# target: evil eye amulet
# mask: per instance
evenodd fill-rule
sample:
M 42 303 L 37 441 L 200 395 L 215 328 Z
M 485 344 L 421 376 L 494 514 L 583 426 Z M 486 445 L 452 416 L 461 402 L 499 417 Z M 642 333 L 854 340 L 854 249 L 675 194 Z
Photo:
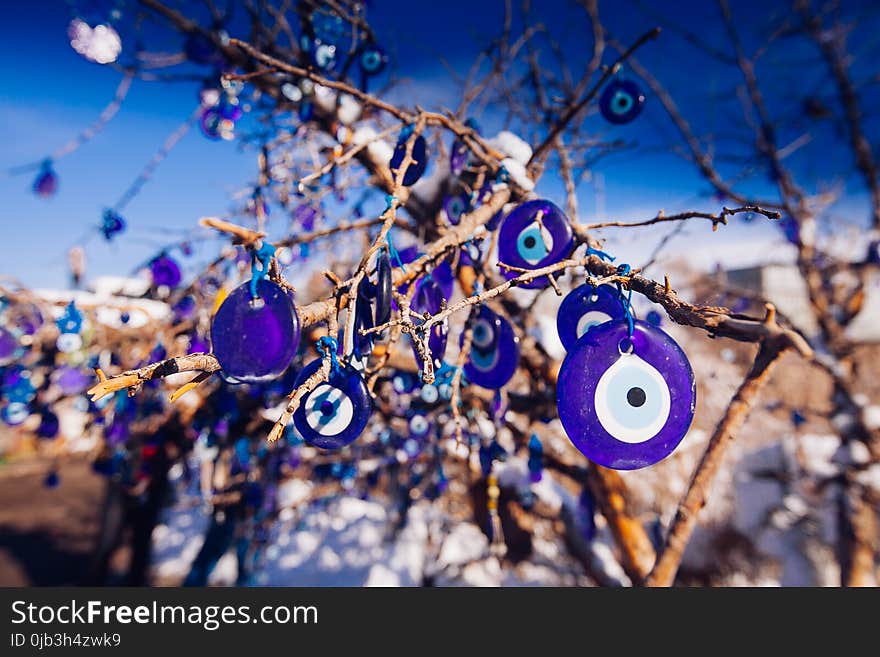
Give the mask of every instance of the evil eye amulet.
M 418 286 L 411 304 L 411 308 L 414 313 L 421 315 L 426 312 L 433 315 L 441 312 L 444 296 L 443 290 L 433 277 L 426 276 L 419 281 Z M 443 321 L 433 326 L 428 337 L 428 346 L 435 362 L 443 359 L 446 351 L 448 327 L 447 321 Z M 420 358 L 413 342 L 413 349 L 417 362 L 420 362 Z
M 377 259 L 377 276 L 375 306 L 375 325 L 380 325 L 389 322 L 391 315 L 392 285 L 392 268 L 390 258 L 387 249 L 383 249 L 380 253 Z
M 600 111 L 606 120 L 614 124 L 623 124 L 628 123 L 637 117 L 641 111 L 645 101 L 645 97 L 638 85 L 630 80 L 618 80 L 610 81 L 603 91 L 599 103 Z
M 228 295 L 214 316 L 211 327 L 211 338 L 212 350 L 228 380 L 245 383 L 265 382 L 280 377 L 288 367 L 295 356 L 300 337 L 300 323 L 290 294 L 275 283 L 264 279 L 257 282 L 258 299 L 251 298 L 250 283 L 243 284 Z
M 375 44 L 370 44 L 365 47 L 360 54 L 359 61 L 360 68 L 363 73 L 371 76 L 380 74 L 385 69 L 388 59 L 387 55 L 383 49 Z
M 464 373 L 470 382 L 487 389 L 497 389 L 502 387 L 511 379 L 517 368 L 519 356 L 518 341 L 509 322 L 495 313 L 486 306 L 482 306 L 472 327 L 472 342 L 468 360 L 464 367 Z
M 568 219 L 559 207 L 547 200 L 531 200 L 520 205 L 508 214 L 501 225 L 498 246 L 499 258 L 504 264 L 527 270 L 538 269 L 560 261 L 569 255 L 573 247 L 573 233 Z M 543 276 L 519 285 L 531 289 L 543 288 L 550 284 L 546 276 Z M 519 272 L 507 269 L 505 276 L 509 279 L 519 276 Z
M 364 430 L 371 414 L 371 401 L 365 380 L 359 372 L 350 366 L 341 364 L 336 372 L 331 371 L 328 381 L 320 384 L 303 398 L 293 417 L 297 429 L 307 444 L 325 449 L 338 449 L 354 441 Z M 295 386 L 300 386 L 321 367 L 322 359 L 316 359 L 304 368 L 297 379 Z
M 609 321 L 623 319 L 625 315 L 624 307 L 619 294 L 615 288 L 603 285 L 595 288 L 587 283 L 573 290 L 565 297 L 560 305 L 557 316 L 557 330 L 561 341 L 565 349 L 569 350 L 581 336 L 594 327 Z
M 182 277 L 179 265 L 177 264 L 175 260 L 166 255 L 161 255 L 151 261 L 150 266 L 154 286 L 166 286 L 170 288 L 176 287 L 181 281 Z
M 426 170 L 428 161 L 426 140 L 420 135 L 414 139 L 412 150 L 412 161 L 407 168 L 403 178 L 403 185 L 408 187 L 413 185 L 419 180 Z M 402 164 L 404 160 L 406 152 L 408 138 L 401 138 L 398 142 L 396 146 L 390 162 L 390 168 L 396 181 L 397 171 Z
M 466 196 L 462 194 L 451 194 L 444 199 L 443 205 L 444 213 L 450 224 L 455 225 L 459 224 L 463 215 L 467 212 L 468 206 L 468 200 Z
M 605 467 L 624 470 L 643 468 L 662 460 L 676 448 L 689 429 L 695 410 L 696 390 L 693 372 L 685 354 L 669 335 L 645 322 L 635 320 L 633 336 L 629 339 L 627 321 L 604 323 L 586 332 L 569 351 L 559 372 L 557 387 L 557 404 L 560 421 L 573 444 L 589 459 Z

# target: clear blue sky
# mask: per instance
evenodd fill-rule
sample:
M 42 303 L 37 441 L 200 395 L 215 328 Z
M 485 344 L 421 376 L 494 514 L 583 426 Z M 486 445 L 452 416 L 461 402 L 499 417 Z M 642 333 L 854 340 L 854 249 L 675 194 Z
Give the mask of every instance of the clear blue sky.
M 33 286 L 60 286 L 66 283 L 66 250 L 99 222 L 102 209 L 113 204 L 163 142 L 195 107 L 198 83 L 159 84 L 136 81 L 121 111 L 99 136 L 55 165 L 61 182 L 58 194 L 47 202 L 29 192 L 34 173 L 0 178 L 0 220 L 5 228 L 0 245 L 0 274 L 12 275 Z M 86 62 L 70 48 L 65 31 L 71 16 L 67 2 L 51 0 L 35 3 L 4 3 L 3 34 L 6 54 L 0 65 L 3 81 L 0 96 L 0 170 L 43 158 L 92 123 L 112 96 L 121 76 L 110 68 Z M 191 229 L 199 216 L 224 213 L 230 205 L 229 195 L 254 178 L 253 154 L 240 152 L 235 143 L 207 141 L 195 128 L 183 139 L 124 213 L 131 229 L 112 245 L 95 235 L 88 244 L 89 275 L 124 274 L 164 243 Z M 458 100 L 439 57 L 463 74 L 486 37 L 497 34 L 502 11 L 501 1 L 424 3 L 373 0 L 368 17 L 395 56 L 398 74 L 412 81 L 401 92 L 425 107 L 454 106 Z M 658 104 L 650 99 L 644 115 L 620 135 L 647 145 L 647 154 L 618 156 L 599 166 L 605 180 L 606 215 L 632 220 L 650 216 L 659 208 L 718 207 L 701 193 L 707 190 L 688 166 L 661 148 L 674 133 Z M 728 99 L 737 80 L 734 70 L 708 58 L 694 60 L 692 50 L 669 29 L 661 42 L 647 46 L 641 57 L 671 89 L 698 129 L 724 130 L 728 120 L 721 102 L 707 104 L 707 95 Z M 646 12 L 633 2 L 604 2 L 601 11 L 608 29 L 625 43 L 657 23 L 685 25 L 711 42 L 722 41 L 715 3 L 694 0 L 680 3 L 643 2 Z M 564 47 L 582 58 L 589 44 L 579 12 L 568 0 L 534 2 L 536 15 L 558 35 Z M 779 80 L 781 98 L 792 98 L 810 88 L 816 69 L 810 52 L 794 47 L 768 60 L 768 74 Z M 861 18 L 855 36 L 858 73 L 877 68 L 877 11 L 865 13 L 855 4 L 848 10 Z M 787 7 L 788 3 L 745 0 L 732 3 L 748 26 Z M 829 159 L 804 161 L 799 170 L 818 179 L 841 163 Z M 593 220 L 595 194 L 591 183 L 582 187 L 583 222 Z M 839 125 L 816 132 L 816 140 L 843 140 Z M 540 191 L 562 203 L 561 187 L 548 179 Z M 852 192 L 848 207 L 860 208 L 857 179 L 842 180 Z M 760 226 L 729 228 L 729 240 L 767 228 Z M 787 127 L 794 137 L 803 126 L 795 116 Z M 597 130 L 617 137 L 596 117 Z M 872 102 L 877 98 L 876 83 L 867 90 Z M 159 45 L 170 51 L 177 45 L 168 39 Z M 760 37 L 760 30 L 745 33 L 747 40 Z M 204 259 L 215 244 L 205 245 L 200 254 Z M 872 133 L 876 126 L 875 115 L 869 123 Z M 495 117 L 481 117 L 491 125 Z

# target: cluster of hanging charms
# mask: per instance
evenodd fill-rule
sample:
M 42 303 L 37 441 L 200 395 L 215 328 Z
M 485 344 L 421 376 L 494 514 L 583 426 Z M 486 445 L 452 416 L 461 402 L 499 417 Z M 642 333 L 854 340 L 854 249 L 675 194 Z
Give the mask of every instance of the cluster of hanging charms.
M 619 287 L 582 285 L 571 292 L 562 302 L 557 317 L 559 337 L 568 352 L 559 371 L 557 386 L 557 406 L 560 421 L 574 446 L 592 461 L 609 468 L 628 470 L 650 466 L 672 453 L 687 433 L 694 415 L 696 400 L 695 379 L 687 357 L 677 343 L 655 323 L 634 319 L 629 296 Z M 623 264 L 618 270 L 624 275 L 630 269 Z

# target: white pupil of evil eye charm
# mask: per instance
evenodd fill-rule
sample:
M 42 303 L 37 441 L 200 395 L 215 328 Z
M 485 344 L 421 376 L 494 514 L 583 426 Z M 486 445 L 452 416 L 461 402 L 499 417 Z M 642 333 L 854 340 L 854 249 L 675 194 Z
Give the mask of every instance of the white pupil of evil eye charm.
M 610 321 L 590 329 L 571 347 L 560 369 L 557 386 L 557 403 L 560 420 L 573 444 L 590 460 L 609 468 L 628 470 L 649 466 L 668 456 L 686 435 L 693 418 L 696 400 L 695 380 L 687 357 L 671 337 L 661 330 L 641 321 L 635 321 L 633 336 L 629 338 L 627 321 Z
M 612 287 L 604 285 L 595 288 L 587 283 L 573 290 L 565 297 L 560 305 L 557 316 L 557 331 L 564 348 L 568 351 L 582 335 L 594 327 L 609 321 L 623 319 L 625 315 L 624 305 L 617 290 Z
M 365 429 L 371 413 L 371 402 L 366 383 L 358 371 L 347 365 L 340 365 L 338 370 L 332 371 L 328 381 L 319 385 L 303 398 L 293 417 L 297 429 L 307 444 L 324 449 L 338 449 L 354 441 Z M 318 358 L 304 368 L 297 379 L 295 386 L 299 387 L 321 367 L 322 359 Z

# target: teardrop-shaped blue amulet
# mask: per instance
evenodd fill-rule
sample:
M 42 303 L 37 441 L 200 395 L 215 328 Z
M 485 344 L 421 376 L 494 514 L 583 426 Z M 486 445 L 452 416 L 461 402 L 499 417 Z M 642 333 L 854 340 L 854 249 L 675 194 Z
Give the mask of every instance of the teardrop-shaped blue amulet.
M 615 79 L 608 83 L 602 93 L 599 103 L 600 111 L 606 120 L 614 124 L 623 124 L 628 123 L 637 117 L 641 111 L 645 101 L 645 97 L 638 85 L 630 80 Z
M 498 251 L 501 262 L 520 269 L 532 270 L 539 269 L 560 261 L 569 255 L 573 247 L 573 232 L 569 221 L 561 209 L 548 200 L 533 200 L 521 204 L 507 215 L 504 219 L 499 232 Z M 550 284 L 546 275 L 521 284 L 520 287 L 532 289 L 543 288 Z M 512 270 L 505 270 L 506 279 L 511 279 L 519 276 L 520 272 Z
M 340 364 L 339 369 L 331 371 L 328 381 L 320 384 L 303 398 L 293 417 L 297 429 L 307 444 L 325 449 L 338 449 L 354 441 L 363 431 L 366 426 L 372 411 L 371 401 L 366 383 L 361 373 L 348 365 Z M 313 361 L 302 370 L 294 386 L 299 387 L 321 367 L 322 358 Z
M 605 285 L 594 287 L 588 284 L 584 284 L 573 290 L 565 297 L 560 305 L 557 316 L 557 330 L 561 341 L 565 349 L 569 350 L 582 335 L 594 327 L 609 321 L 623 319 L 625 315 L 625 309 L 619 293 L 615 288 Z
M 499 316 L 486 306 L 482 305 L 472 326 L 472 342 L 468 360 L 464 367 L 464 373 L 469 381 L 481 387 L 489 389 L 497 389 L 502 387 L 511 379 L 517 368 L 519 356 L 518 341 L 512 328 L 507 320 Z M 461 339 L 463 343 L 464 334 Z
M 403 178 L 403 185 L 409 187 L 416 183 L 424 173 L 427 167 L 428 161 L 426 140 L 420 135 L 414 139 L 412 150 L 412 161 L 407 168 Z M 393 153 L 390 163 L 390 168 L 395 181 L 397 176 L 397 171 L 405 159 L 408 137 L 402 137 L 398 142 Z
M 165 254 L 162 254 L 152 260 L 149 266 L 154 286 L 166 286 L 170 288 L 174 288 L 181 282 L 182 276 L 180 268 L 176 261 Z
M 234 290 L 223 302 L 213 319 L 211 327 L 211 339 L 212 351 L 221 366 L 222 372 L 230 381 L 246 383 L 266 382 L 280 377 L 289 366 L 295 356 L 300 338 L 300 323 L 291 295 L 272 281 L 263 279 L 257 282 L 258 299 L 251 298 L 250 283 L 245 283 Z
M 633 336 L 628 338 L 628 324 L 624 321 L 611 321 L 590 329 L 572 347 L 562 364 L 557 381 L 557 406 L 560 420 L 574 446 L 589 459 L 605 467 L 624 470 L 638 469 L 654 464 L 672 453 L 687 433 L 694 415 L 696 400 L 696 388 L 692 369 L 683 351 L 668 334 L 642 321 L 635 321 Z

